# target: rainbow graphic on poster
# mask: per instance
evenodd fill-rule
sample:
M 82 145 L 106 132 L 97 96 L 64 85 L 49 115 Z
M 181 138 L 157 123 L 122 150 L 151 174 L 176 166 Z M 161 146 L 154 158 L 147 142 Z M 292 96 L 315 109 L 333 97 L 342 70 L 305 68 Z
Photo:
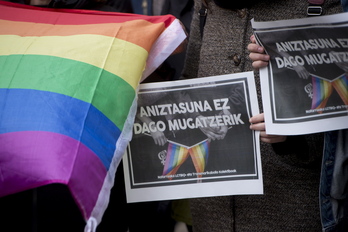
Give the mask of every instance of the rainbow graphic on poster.
M 322 79 L 314 76 L 312 76 L 313 93 L 312 104 L 312 109 L 317 109 L 324 108 L 326 105 L 329 98 L 333 91 L 333 90 L 337 91 L 337 92 L 344 103 L 346 105 L 348 105 L 348 79 L 347 75 L 342 75 L 342 76 L 331 82 Z
M 209 153 L 209 145 L 210 143 L 208 139 L 196 145 L 189 147 L 169 141 L 168 140 L 168 145 L 167 154 L 163 171 L 163 175 L 168 176 L 169 180 L 173 178 L 171 176 L 175 175 L 180 167 L 187 159 L 190 156 L 194 165 L 196 172 L 200 173 L 204 172 L 206 164 L 208 159 Z M 202 177 L 202 175 L 197 175 L 198 179 Z

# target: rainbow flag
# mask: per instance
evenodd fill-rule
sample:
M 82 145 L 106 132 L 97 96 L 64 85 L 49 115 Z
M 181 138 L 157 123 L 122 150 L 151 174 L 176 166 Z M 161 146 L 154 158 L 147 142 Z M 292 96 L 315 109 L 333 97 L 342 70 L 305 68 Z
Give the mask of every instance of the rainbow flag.
M 348 105 L 348 79 L 347 75 L 342 75 L 342 76 L 338 78 L 331 82 L 327 81 L 315 76 L 312 76 L 313 95 L 312 102 L 312 109 L 320 109 L 325 107 L 329 98 L 332 93 L 333 89 L 335 89 L 343 101 L 345 105 Z
M 332 82 L 332 85 L 333 87 L 337 92 L 343 101 L 345 105 L 348 105 L 348 77 L 347 75 L 343 75 L 343 76 L 336 80 Z
M 204 172 L 209 153 L 209 140 L 205 140 L 191 147 L 188 147 L 169 141 L 165 163 L 163 171 L 163 175 L 167 175 L 169 179 L 172 179 L 172 176 L 175 175 L 178 170 L 181 166 L 187 159 L 190 156 L 193 162 L 196 172 L 200 173 Z M 198 178 L 202 177 L 202 175 L 197 175 Z
M 113 185 L 116 169 L 132 136 L 132 127 L 136 110 L 136 100 L 138 84 L 160 65 L 184 40 L 186 36 L 178 20 L 172 16 L 150 16 L 94 11 L 39 8 L 0 1 L 0 197 L 51 183 L 60 183 L 68 186 L 86 221 L 86 231 L 94 231 L 99 223 L 108 204 L 110 191 Z

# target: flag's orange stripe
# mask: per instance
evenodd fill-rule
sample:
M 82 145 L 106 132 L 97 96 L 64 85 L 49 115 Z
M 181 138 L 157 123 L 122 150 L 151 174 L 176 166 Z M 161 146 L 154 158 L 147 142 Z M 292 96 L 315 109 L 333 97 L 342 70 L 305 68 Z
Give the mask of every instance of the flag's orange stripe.
M 205 168 L 204 156 L 200 150 L 192 148 L 190 154 L 194 165 L 197 172 L 203 172 Z
M 0 35 L 9 35 L 30 36 L 66 36 L 84 34 L 92 34 L 118 38 L 142 47 L 149 52 L 153 44 L 158 37 L 165 29 L 165 27 L 163 23 L 154 24 L 144 20 L 138 20 L 122 23 L 116 23 L 81 25 L 58 25 L 24 22 L 17 22 L 4 20 L 0 20 Z

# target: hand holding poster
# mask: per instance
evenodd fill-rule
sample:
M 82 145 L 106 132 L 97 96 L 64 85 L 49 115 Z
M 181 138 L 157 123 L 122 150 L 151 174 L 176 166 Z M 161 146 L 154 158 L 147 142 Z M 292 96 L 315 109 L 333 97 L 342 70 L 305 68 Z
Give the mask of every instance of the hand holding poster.
M 348 13 L 303 19 L 276 21 L 272 22 L 258 22 L 252 21 L 254 32 L 259 44 L 265 48 L 266 52 L 271 58 L 268 67 L 260 70 L 263 102 L 265 114 L 266 130 L 268 134 L 275 134 L 290 135 L 312 133 L 348 128 L 348 31 Z
M 124 163 L 127 197 L 128 202 L 162 200 L 209 196 L 244 194 L 262 194 L 262 178 L 260 162 L 259 133 L 249 129 L 249 118 L 258 113 L 256 91 L 252 72 L 195 79 L 190 80 L 144 84 L 140 85 L 137 116 L 133 129 L 133 136 L 124 159 Z

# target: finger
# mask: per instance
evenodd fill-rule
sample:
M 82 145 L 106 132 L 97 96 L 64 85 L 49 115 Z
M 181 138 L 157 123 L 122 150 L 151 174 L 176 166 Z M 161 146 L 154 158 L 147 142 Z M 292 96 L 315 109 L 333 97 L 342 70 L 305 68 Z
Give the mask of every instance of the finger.
M 266 54 L 257 53 L 253 52 L 252 51 L 249 55 L 249 57 L 252 61 L 256 62 L 254 61 L 262 61 L 269 62 L 270 58 L 270 56 Z
M 259 139 L 263 142 L 268 143 L 275 143 L 284 142 L 286 140 L 286 136 L 278 136 L 274 137 L 259 137 L 262 139 Z
M 164 136 L 163 138 L 162 136 L 160 144 L 162 146 L 166 144 L 167 140 Z
M 251 44 L 248 44 L 247 48 L 249 52 L 261 53 L 265 53 L 265 49 L 261 46 L 258 45 L 254 43 L 249 43 Z
M 302 72 L 301 73 L 301 78 L 304 79 L 308 79 L 308 72 L 306 71 Z
M 256 123 L 258 124 L 254 124 L 250 125 L 250 129 L 252 130 L 261 131 L 265 131 L 265 123 Z
M 307 76 L 303 73 L 301 73 L 300 76 L 301 79 L 307 79 Z
M 252 43 L 256 43 L 256 40 L 255 35 L 251 35 L 250 38 L 250 40 Z
M 261 68 L 263 68 L 267 66 L 268 66 L 269 63 L 265 61 L 256 61 L 252 63 L 252 67 L 257 70 Z
M 264 122 L 264 113 L 260 113 L 262 114 L 258 114 L 250 118 L 250 123 L 254 123 L 252 124 L 257 123 Z
M 155 145 L 159 145 L 160 143 L 160 142 L 157 138 L 153 138 Z

